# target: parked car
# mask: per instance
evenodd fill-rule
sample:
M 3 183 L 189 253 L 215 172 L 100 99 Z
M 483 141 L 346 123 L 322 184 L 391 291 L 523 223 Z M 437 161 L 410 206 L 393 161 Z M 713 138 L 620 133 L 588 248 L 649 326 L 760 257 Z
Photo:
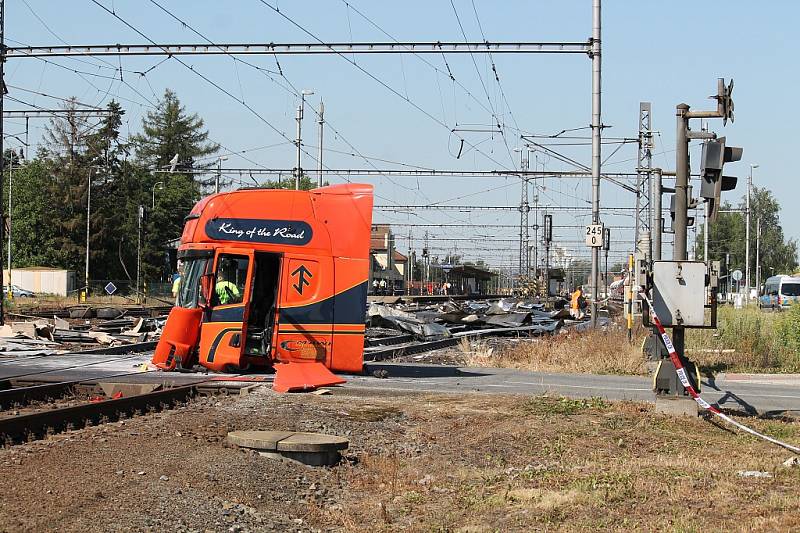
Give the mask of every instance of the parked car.
M 800 299 L 800 277 L 780 275 L 768 278 L 765 282 L 759 296 L 759 307 L 776 309 L 787 308 Z
M 11 293 L 13 298 L 26 297 L 34 297 L 35 293 L 12 284 L 11 287 Z M 4 294 L 8 295 L 9 291 L 8 286 L 4 286 Z

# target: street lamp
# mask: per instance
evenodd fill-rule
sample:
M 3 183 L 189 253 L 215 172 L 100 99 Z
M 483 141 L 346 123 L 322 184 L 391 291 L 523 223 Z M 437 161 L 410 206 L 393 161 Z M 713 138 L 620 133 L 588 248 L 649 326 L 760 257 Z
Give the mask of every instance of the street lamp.
M 159 188 L 159 190 L 163 190 L 164 186 L 164 182 L 163 181 L 159 181 L 154 184 L 152 188 L 152 209 L 154 209 L 155 205 L 155 192 L 156 188 Z
M 14 154 L 12 150 L 12 155 L 9 161 L 9 182 L 8 205 L 8 234 L 7 255 L 8 281 L 7 290 L 9 299 L 13 299 L 11 276 L 12 262 L 12 254 L 11 250 L 12 242 L 12 185 Z M 19 163 L 24 159 L 24 153 L 22 147 L 19 150 Z
M 752 183 L 753 170 L 759 167 L 759 164 L 751 164 L 748 179 L 746 195 L 746 255 L 745 276 L 746 296 L 746 300 L 750 301 L 750 225 L 751 211 L 750 207 Z
M 90 231 L 91 209 L 91 194 L 92 174 L 93 170 L 103 168 L 99 166 L 90 166 L 87 181 L 87 209 L 86 232 L 86 242 L 85 273 L 84 301 L 89 293 L 89 275 L 90 253 Z
M 312 90 L 301 90 L 301 102 L 297 109 L 297 136 L 296 141 L 297 153 L 297 157 L 295 173 L 295 189 L 300 190 L 300 179 L 302 174 L 301 163 L 301 128 L 304 110 L 305 101 L 305 97 L 315 94 Z

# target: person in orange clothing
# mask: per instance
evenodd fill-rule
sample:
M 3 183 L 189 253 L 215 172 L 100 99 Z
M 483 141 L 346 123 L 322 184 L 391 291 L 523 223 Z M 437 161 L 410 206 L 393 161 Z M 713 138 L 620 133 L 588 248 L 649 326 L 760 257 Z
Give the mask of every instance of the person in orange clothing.
M 576 320 L 580 320 L 584 318 L 584 314 L 582 309 L 583 297 L 582 287 L 578 286 L 571 296 L 570 311 L 571 316 Z

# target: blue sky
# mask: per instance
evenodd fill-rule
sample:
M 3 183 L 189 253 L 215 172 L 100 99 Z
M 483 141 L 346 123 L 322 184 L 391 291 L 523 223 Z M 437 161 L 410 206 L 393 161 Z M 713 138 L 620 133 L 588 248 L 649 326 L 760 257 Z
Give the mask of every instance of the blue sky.
M 486 55 L 468 56 L 424 56 L 430 65 L 413 56 L 355 56 L 357 64 L 401 94 L 400 98 L 342 58 L 334 55 L 279 58 L 284 78 L 223 57 L 188 57 L 183 60 L 237 97 L 289 138 L 294 138 L 296 97 L 279 85 L 315 90 L 309 101 L 314 108 L 323 97 L 331 129 L 326 132 L 326 148 L 351 153 L 351 145 L 365 156 L 431 168 L 488 170 L 518 165 L 517 154 L 507 152 L 520 144 L 517 129 L 541 135 L 589 125 L 591 62 L 585 55 L 493 55 L 501 83 L 497 86 Z M 787 237 L 800 235 L 800 211 L 792 209 L 792 145 L 798 113 L 793 96 L 798 86 L 798 70 L 792 57 L 800 2 L 608 1 L 603 6 L 603 119 L 608 137 L 635 137 L 639 101 L 652 101 L 656 146 L 655 165 L 674 169 L 675 104 L 684 101 L 696 109 L 712 109 L 717 77 L 735 78 L 736 123 L 710 122 L 709 127 L 744 149 L 744 159 L 726 172 L 745 177 L 751 164 L 758 164 L 753 182 L 771 189 L 783 205 L 782 220 Z M 33 59 L 10 59 L 5 68 L 11 96 L 47 108 L 58 102 L 16 87 L 101 105 L 117 97 L 126 109 L 130 133 L 138 131 L 142 115 L 167 87 L 174 89 L 189 111 L 202 115 L 213 139 L 234 151 L 267 146 L 244 154 L 260 166 L 292 168 L 295 148 L 242 105 L 171 59 L 142 75 L 136 74 L 156 65 L 163 58 L 87 58 L 53 60 L 67 69 Z M 280 10 L 324 41 L 385 41 L 389 39 L 354 10 L 358 10 L 400 41 L 463 41 L 451 1 L 368 2 L 364 0 L 277 1 Z M 469 40 L 482 40 L 478 20 L 489 41 L 583 41 L 591 35 L 591 0 L 503 2 L 453 0 Z M 9 45 L 145 43 L 144 39 L 90 1 L 7 0 L 6 33 Z M 411 232 L 417 244 L 427 228 L 436 254 L 452 251 L 506 265 L 516 261 L 518 229 L 491 226 L 518 224 L 518 212 L 406 211 L 375 212 L 375 221 L 396 222 L 398 234 Z M 312 39 L 258 0 L 223 2 L 157 0 L 163 6 L 214 42 L 308 42 Z M 513 179 L 401 178 L 374 178 L 379 205 L 457 204 L 512 205 L 519 203 L 519 183 Z M 548 180 L 540 184 L 539 199 L 555 214 L 556 240 L 573 255 L 588 255 L 579 242 L 587 213 L 563 208 L 589 205 L 589 180 Z M 147 0 L 99 0 L 148 37 L 163 44 L 203 41 Z M 635 166 L 636 146 L 630 143 L 611 156 L 614 145 L 604 145 L 605 171 L 631 172 Z M 484 152 L 468 151 L 456 160 L 459 142 L 451 128 L 482 129 L 493 122 L 491 108 L 506 127 L 504 136 L 482 132 L 459 133 Z M 600 192 L 604 205 L 633 206 L 633 195 L 607 182 Z M 364 159 L 332 151 L 325 153 L 326 166 L 371 168 Z M 313 111 L 307 108 L 304 141 L 315 155 L 316 133 Z M 541 170 L 569 170 L 568 166 L 542 154 L 530 158 Z M 243 58 L 262 69 L 278 71 L 274 57 Z M 589 165 L 589 146 L 565 148 L 568 155 Z M 632 217 L 603 216 L 609 226 L 632 226 Z M 632 231 L 618 228 L 613 241 L 632 242 Z M 254 166 L 250 162 L 233 155 L 224 164 L 231 167 Z M 456 224 L 454 228 L 401 227 L 400 224 Z M 25 129 L 20 122 L 6 121 L 6 130 L 14 134 Z M 32 121 L 32 141 L 39 138 L 44 121 Z M 612 250 L 612 262 L 631 247 L 619 244 Z M 692 143 L 693 170 L 697 172 L 699 144 Z M 396 164 L 372 160 L 378 168 L 398 168 Z M 121 63 L 124 81 L 111 79 Z M 744 190 L 742 185 L 727 197 L 734 201 Z M 443 74 L 449 66 L 460 87 Z M 7 108 L 23 108 L 22 104 L 7 101 Z M 408 104 L 406 97 L 431 116 Z M 303 166 L 316 168 L 308 157 Z M 589 135 L 585 128 L 574 135 Z

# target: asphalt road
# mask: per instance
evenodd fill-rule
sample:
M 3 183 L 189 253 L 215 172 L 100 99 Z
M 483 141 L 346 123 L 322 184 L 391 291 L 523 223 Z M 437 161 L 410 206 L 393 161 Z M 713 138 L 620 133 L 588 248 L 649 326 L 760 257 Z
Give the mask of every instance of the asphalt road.
M 539 395 L 547 393 L 575 397 L 600 397 L 612 400 L 654 401 L 651 377 L 529 372 L 510 369 L 476 368 L 463 368 L 415 364 L 386 363 L 369 363 L 366 375 L 348 377 L 349 382 L 346 386 L 429 392 L 473 392 Z M 714 380 L 704 379 L 701 386 L 701 396 L 711 403 L 715 403 L 723 408 L 745 412 L 749 414 L 772 415 L 789 411 L 800 414 L 800 376 L 746 375 L 728 375 L 720 374 Z M 384 370 L 389 376 L 383 379 L 373 377 L 373 372 Z
M 382 362 L 368 364 L 364 375 L 347 375 L 348 383 L 342 386 L 369 390 L 462 393 L 485 393 L 530 395 L 555 394 L 573 397 L 600 397 L 612 400 L 654 401 L 651 379 L 647 377 L 529 372 L 509 369 L 471 368 L 403 363 Z M 0 379 L 21 378 L 27 381 L 47 381 L 88 380 L 131 373 L 125 381 L 189 383 L 215 375 L 143 372 L 139 365 L 148 361 L 152 355 L 144 353 L 130 356 L 91 355 L 87 354 L 60 356 L 37 357 L 0 361 Z M 800 375 L 721 375 L 712 380 L 703 379 L 701 395 L 708 401 L 722 407 L 752 414 L 771 415 L 788 411 L 800 414 Z M 265 382 L 265 376 L 260 373 L 258 381 Z M 374 377 L 375 372 L 387 377 Z

